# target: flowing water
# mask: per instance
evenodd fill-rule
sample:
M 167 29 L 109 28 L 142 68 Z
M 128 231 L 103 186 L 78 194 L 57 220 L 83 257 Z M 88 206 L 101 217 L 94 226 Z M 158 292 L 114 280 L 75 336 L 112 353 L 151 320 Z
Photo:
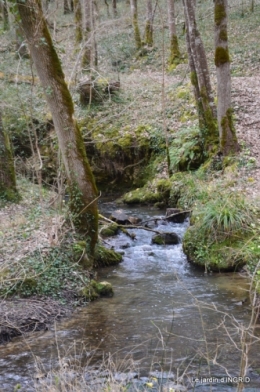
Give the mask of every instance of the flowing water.
M 123 234 L 105 241 L 113 248 L 125 253 L 123 262 L 117 266 L 106 268 L 98 272 L 98 280 L 106 280 L 112 283 L 115 293 L 114 298 L 101 298 L 75 313 L 71 319 L 57 324 L 55 328 L 45 333 L 37 333 L 25 340 L 17 339 L 1 348 L 0 369 L 0 391 L 13 391 L 13 386 L 19 383 L 29 392 L 33 390 L 31 380 L 35 374 L 35 362 L 40 362 L 46 371 L 56 366 L 58 355 L 65 357 L 75 356 L 85 362 L 90 358 L 93 364 L 111 355 L 114 361 L 125 360 L 131 355 L 134 364 L 140 375 L 146 375 L 152 370 L 171 371 L 180 375 L 184 373 L 189 377 L 214 377 L 219 379 L 227 375 L 238 376 L 241 356 L 238 327 L 248 324 L 252 310 L 245 300 L 247 296 L 248 282 L 246 278 L 238 274 L 224 273 L 205 274 L 188 263 L 183 253 L 181 244 L 161 246 L 150 243 L 154 232 L 132 228 L 136 235 L 135 241 Z M 250 355 L 250 366 L 248 376 L 252 380 L 244 386 L 247 391 L 260 391 L 260 354 L 259 345 L 253 344 Z M 197 383 L 194 390 L 209 391 L 209 384 L 213 384 L 212 391 L 236 391 L 235 385 L 229 382 L 217 383 L 216 381 L 202 384 Z M 189 223 L 179 224 L 167 223 L 161 219 L 155 229 L 167 232 L 173 231 L 182 237 Z M 141 217 L 143 221 L 158 216 L 158 211 L 153 211 L 143 208 L 125 210 L 129 215 Z M 113 204 L 108 203 L 102 206 L 107 213 L 115 209 Z

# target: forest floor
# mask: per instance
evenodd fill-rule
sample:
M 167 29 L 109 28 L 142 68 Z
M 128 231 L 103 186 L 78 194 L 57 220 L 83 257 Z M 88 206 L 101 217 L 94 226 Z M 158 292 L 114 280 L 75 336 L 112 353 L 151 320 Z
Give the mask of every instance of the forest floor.
M 249 158 L 248 165 L 241 169 L 241 175 L 244 180 L 244 190 L 251 199 L 260 199 L 260 115 L 259 109 L 260 101 L 260 78 L 256 76 L 252 77 L 232 77 L 232 100 L 235 116 L 235 125 L 239 144 Z

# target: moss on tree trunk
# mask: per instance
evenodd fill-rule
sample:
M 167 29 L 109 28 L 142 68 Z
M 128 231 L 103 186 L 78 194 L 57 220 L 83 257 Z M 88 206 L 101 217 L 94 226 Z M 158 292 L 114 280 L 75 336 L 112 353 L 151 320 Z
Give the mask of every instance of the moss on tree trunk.
M 81 4 L 80 0 L 73 0 L 74 8 L 74 13 L 75 31 L 75 37 L 76 43 L 80 43 L 81 42 L 83 38 L 82 25 L 82 15 Z
M 214 18 L 215 22 L 215 62 L 217 73 L 217 89 L 218 107 L 217 107 L 220 148 L 224 155 L 233 154 L 239 150 L 239 147 L 233 122 L 231 103 L 231 85 L 230 60 L 228 46 L 227 21 L 227 0 L 215 0 Z
M 131 0 L 131 7 L 132 19 L 132 23 L 134 34 L 135 43 L 136 47 L 137 50 L 141 49 L 142 45 L 142 42 L 139 28 L 138 21 L 137 4 L 137 0 Z
M 170 52 L 169 63 L 171 65 L 177 65 L 180 63 L 180 59 L 181 59 L 179 47 L 177 35 L 173 35 L 171 38 L 170 48 Z
M 178 41 L 176 30 L 175 15 L 175 7 L 174 0 L 167 0 L 168 10 L 168 20 L 169 28 L 170 44 L 170 48 L 169 65 L 171 66 L 175 66 L 181 62 L 181 58 L 180 53 Z
M 152 0 L 147 0 L 147 15 L 145 29 L 145 42 L 147 46 L 152 47 L 153 45 L 153 13 L 152 4 Z
M 196 101 L 200 128 L 204 136 L 205 144 L 205 149 L 211 151 L 217 145 L 219 140 L 218 136 L 217 121 L 216 108 L 214 103 L 214 99 L 211 86 L 208 65 L 203 43 L 200 36 L 196 23 L 195 8 L 193 3 L 187 0 L 183 0 L 184 5 L 186 29 L 186 38 L 191 74 L 191 81 L 194 87 L 194 93 Z
M 8 135 L 3 129 L 2 114 L 0 110 L 0 197 L 8 201 L 18 201 L 18 195 L 16 187 L 16 178 L 13 158 L 12 151 Z
M 45 93 L 46 99 L 50 108 L 61 151 L 67 179 L 71 195 L 70 205 L 75 225 L 79 231 L 84 232 L 88 240 L 89 246 L 89 254 L 93 257 L 97 236 L 98 224 L 97 197 L 97 191 L 92 173 L 87 158 L 83 139 L 78 127 L 77 123 L 74 118 L 74 107 L 70 93 L 65 82 L 64 76 L 60 62 L 54 47 L 42 12 L 40 0 L 22 0 L 17 2 L 23 28 L 30 48 L 30 52 Z

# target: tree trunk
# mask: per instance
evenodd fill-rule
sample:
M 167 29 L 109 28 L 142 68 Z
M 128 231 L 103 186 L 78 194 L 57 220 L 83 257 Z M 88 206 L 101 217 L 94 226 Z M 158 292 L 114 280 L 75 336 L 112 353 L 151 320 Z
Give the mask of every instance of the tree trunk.
M 74 2 L 74 7 L 73 5 L 74 10 L 74 14 L 75 30 L 75 37 L 76 43 L 80 43 L 81 42 L 83 38 L 83 34 L 82 17 L 82 10 L 81 1 L 83 0 L 73 0 Z
M 228 47 L 227 24 L 227 0 L 215 0 L 215 8 L 214 12 L 215 18 L 215 62 L 217 73 L 217 99 L 218 97 L 217 113 L 219 133 L 220 145 L 221 150 L 224 155 L 237 152 L 239 148 L 232 117 L 231 98 L 231 85 L 230 64 L 230 60 Z
M 20 26 L 16 26 L 15 30 L 16 40 L 16 51 L 17 57 L 25 59 L 27 59 L 29 58 L 29 54 L 25 40 L 24 33 Z
M 147 15 L 145 29 L 145 42 L 147 46 L 152 47 L 153 45 L 153 13 L 152 0 L 147 0 Z
M 68 185 L 70 192 L 70 207 L 72 212 L 75 225 L 80 231 L 87 233 L 89 244 L 89 254 L 93 256 L 98 233 L 97 191 L 92 173 L 87 159 L 86 152 L 82 136 L 74 117 L 74 108 L 71 96 L 66 84 L 60 62 L 54 47 L 42 12 L 40 0 L 21 0 L 17 2 L 22 25 L 29 45 L 32 58 L 38 74 L 49 106 L 51 111 L 65 169 Z
M 137 0 L 130 0 L 131 8 L 132 20 L 132 24 L 134 32 L 135 43 L 136 47 L 137 50 L 141 49 L 142 45 L 141 37 L 138 23 L 138 19 L 137 4 Z
M 197 107 L 197 111 L 199 120 L 199 126 L 201 130 L 205 126 L 203 114 L 203 110 L 202 103 L 200 97 L 200 93 L 197 75 L 195 66 L 191 50 L 190 39 L 189 34 L 186 34 L 186 43 L 188 55 L 189 64 L 190 72 L 190 77 L 193 88 L 194 94 L 195 99 Z M 185 14 L 185 23 L 187 26 L 187 19 Z
M 191 80 L 193 85 L 197 85 L 195 97 L 197 100 L 197 106 L 199 111 L 203 112 L 198 114 L 202 118 L 199 120 L 203 121 L 203 127 L 205 136 L 206 148 L 210 150 L 213 146 L 218 141 L 217 120 L 216 110 L 210 80 L 210 78 L 207 60 L 203 44 L 196 24 L 194 3 L 188 0 L 183 0 L 186 25 L 187 43 L 189 43 L 188 52 L 192 58 L 193 70 L 191 73 Z
M 180 54 L 177 35 L 176 31 L 175 16 L 175 6 L 174 1 L 176 0 L 169 0 L 167 1 L 168 5 L 168 22 L 169 26 L 170 44 L 170 50 L 169 65 L 175 65 L 179 64 L 180 60 Z
M 6 0 L 2 0 L 2 7 L 3 23 L 3 30 L 5 31 L 9 30 L 9 18 L 8 11 L 7 2 Z
M 68 14 L 72 12 L 71 8 L 71 4 L 69 0 L 64 0 L 64 14 Z
M 2 117 L 2 113 L 0 109 L 0 196 L 9 201 L 16 201 L 18 197 L 16 186 L 16 179 L 12 151 L 9 140 L 8 136 L 5 132 L 3 126 Z
M 115 18 L 117 15 L 117 0 L 112 0 L 113 15 Z
M 97 67 L 97 48 L 95 36 L 95 16 L 93 0 L 84 0 L 83 17 L 83 29 L 84 43 L 85 49 L 82 58 L 82 66 L 89 69 L 93 69 Z

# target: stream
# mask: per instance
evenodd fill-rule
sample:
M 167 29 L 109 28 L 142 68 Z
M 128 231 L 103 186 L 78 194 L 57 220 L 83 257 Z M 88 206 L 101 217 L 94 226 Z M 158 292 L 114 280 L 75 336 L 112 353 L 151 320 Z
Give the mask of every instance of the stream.
M 32 379 L 36 376 L 35 361 L 39 362 L 46 372 L 56 367 L 59 357 L 68 358 L 73 356 L 85 364 L 95 364 L 107 358 L 127 363 L 130 359 L 139 376 L 146 377 L 151 372 L 161 371 L 174 373 L 175 377 L 183 375 L 188 384 L 194 378 L 198 378 L 195 387 L 189 386 L 189 391 L 236 391 L 236 384 L 228 380 L 216 381 L 228 375 L 238 377 L 241 357 L 240 346 L 240 335 L 236 327 L 249 324 L 251 311 L 247 298 L 248 281 L 246 277 L 237 273 L 220 273 L 206 274 L 189 263 L 183 253 L 181 244 L 163 246 L 151 244 L 153 232 L 137 229 L 131 229 L 136 235 L 135 241 L 122 233 L 105 241 L 109 246 L 124 253 L 124 261 L 117 266 L 105 268 L 98 272 L 98 280 L 106 280 L 113 284 L 115 295 L 111 298 L 101 298 L 76 311 L 71 318 L 58 323 L 47 332 L 38 332 L 25 339 L 17 338 L 1 348 L 0 367 L 0 391 L 10 392 L 18 382 L 26 392 L 34 391 Z M 251 380 L 244 385 L 247 392 L 260 391 L 260 355 L 259 344 L 254 344 L 250 351 L 248 376 Z M 124 208 L 124 212 L 132 216 L 140 217 L 143 221 L 163 215 L 159 211 L 146 208 Z M 160 220 L 155 230 L 172 231 L 182 237 L 189 223 L 177 224 Z M 108 215 L 119 207 L 110 202 L 102 204 L 102 213 Z M 213 381 L 201 382 L 200 377 L 214 377 Z M 130 370 L 120 368 L 124 373 Z

